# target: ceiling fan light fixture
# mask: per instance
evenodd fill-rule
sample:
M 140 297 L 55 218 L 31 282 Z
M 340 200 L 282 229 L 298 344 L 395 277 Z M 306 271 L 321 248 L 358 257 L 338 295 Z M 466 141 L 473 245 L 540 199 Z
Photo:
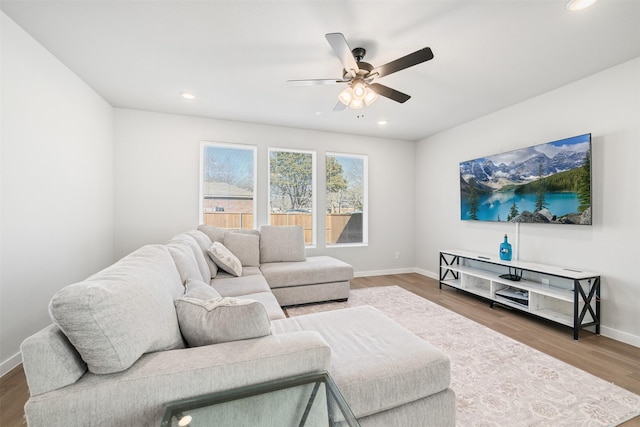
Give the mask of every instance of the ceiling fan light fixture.
M 364 99 L 364 103 L 368 106 L 374 103 L 378 98 L 378 94 L 368 87 L 366 89 L 366 93 Z
M 339 101 L 343 104 L 357 110 L 362 109 L 365 105 L 368 106 L 375 102 L 379 95 L 367 86 L 365 82 L 361 80 L 357 80 L 348 87 L 343 90 L 338 96 Z
M 362 109 L 364 105 L 363 100 L 355 98 L 354 98 L 349 105 L 350 108 L 357 110 Z
M 566 9 L 570 11 L 579 11 L 587 8 L 593 5 L 597 0 L 569 0 L 566 5 Z
M 356 80 L 352 85 L 353 91 L 353 96 L 355 99 L 364 100 L 365 97 L 367 92 L 367 87 L 366 87 L 364 82 L 360 80 Z
M 350 105 L 351 102 L 353 98 L 352 88 L 350 87 L 346 87 L 338 96 L 338 98 L 341 103 L 347 106 Z

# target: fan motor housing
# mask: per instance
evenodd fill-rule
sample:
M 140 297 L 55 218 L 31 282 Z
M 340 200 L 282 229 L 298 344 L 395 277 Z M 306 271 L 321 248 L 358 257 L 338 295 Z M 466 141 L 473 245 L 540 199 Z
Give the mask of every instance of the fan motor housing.
M 370 64 L 366 62 L 357 62 L 357 64 L 359 68 L 359 70 L 357 74 L 359 77 L 365 77 L 372 71 L 374 67 Z M 349 71 L 343 69 L 343 78 L 348 78 L 350 75 Z

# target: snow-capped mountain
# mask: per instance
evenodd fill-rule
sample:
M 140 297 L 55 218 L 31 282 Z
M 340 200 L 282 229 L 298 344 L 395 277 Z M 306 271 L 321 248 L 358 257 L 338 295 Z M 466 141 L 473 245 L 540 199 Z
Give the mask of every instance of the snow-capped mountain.
M 539 153 L 522 162 L 513 162 L 508 165 L 504 163 L 496 164 L 491 157 L 483 158 L 460 163 L 460 174 L 462 179 L 467 182 L 473 177 L 476 182 L 486 184 L 495 187 L 496 184 L 502 185 L 508 183 L 514 183 L 519 184 L 526 183 L 539 178 L 540 175 L 545 176 L 581 167 L 585 161 L 585 152 L 567 152 L 563 151 L 550 158 L 543 153 Z

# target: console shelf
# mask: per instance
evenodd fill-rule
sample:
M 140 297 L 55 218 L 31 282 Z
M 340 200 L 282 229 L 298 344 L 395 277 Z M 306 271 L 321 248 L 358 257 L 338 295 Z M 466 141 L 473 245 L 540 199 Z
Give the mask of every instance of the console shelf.
M 490 307 L 497 303 L 541 317 L 573 328 L 573 337 L 577 341 L 580 329 L 589 326 L 595 326 L 595 333 L 600 334 L 600 275 L 596 273 L 540 264 L 517 261 L 504 261 L 496 257 L 460 250 L 441 250 L 440 255 L 439 286 L 445 285 L 486 298 L 490 301 Z M 508 274 L 516 276 L 519 280 L 500 277 Z

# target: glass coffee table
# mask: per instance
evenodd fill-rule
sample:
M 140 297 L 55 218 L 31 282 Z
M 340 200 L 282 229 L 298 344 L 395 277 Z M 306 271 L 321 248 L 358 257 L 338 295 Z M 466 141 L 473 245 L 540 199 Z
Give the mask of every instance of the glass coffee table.
M 228 426 L 275 427 L 290 426 L 294 427 L 341 426 L 360 427 L 358 422 L 330 376 L 327 372 L 297 376 L 239 388 L 231 390 L 213 393 L 168 403 L 166 407 L 161 427 L 177 426 L 182 427 L 194 427 L 209 426 L 224 427 Z

